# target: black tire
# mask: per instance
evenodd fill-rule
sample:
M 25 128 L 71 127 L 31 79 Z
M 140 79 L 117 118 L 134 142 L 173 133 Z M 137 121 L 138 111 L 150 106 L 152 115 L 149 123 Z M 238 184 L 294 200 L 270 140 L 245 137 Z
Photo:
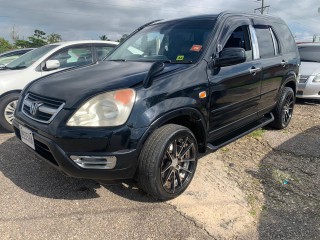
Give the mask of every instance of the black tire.
M 178 125 L 172 124 L 168 124 L 154 131 L 145 143 L 143 148 L 140 154 L 138 172 L 137 178 L 139 187 L 146 192 L 155 198 L 163 201 L 172 199 L 183 193 L 190 183 L 194 175 L 197 166 L 198 148 L 196 139 L 192 132 L 188 128 Z
M 11 121 L 11 123 L 6 119 L 5 115 L 9 113 L 6 110 L 6 109 L 9 104 L 13 104 L 12 107 L 15 108 L 16 104 L 14 104 L 18 99 L 20 94 L 18 93 L 12 93 L 5 96 L 0 99 L 0 126 L 7 131 L 12 132 L 13 132 L 12 123 Z
M 291 120 L 295 103 L 295 95 L 293 89 L 289 87 L 284 87 L 284 88 L 275 108 L 272 112 L 274 114 L 275 120 L 269 125 L 272 127 L 278 129 L 283 129 L 287 127 Z

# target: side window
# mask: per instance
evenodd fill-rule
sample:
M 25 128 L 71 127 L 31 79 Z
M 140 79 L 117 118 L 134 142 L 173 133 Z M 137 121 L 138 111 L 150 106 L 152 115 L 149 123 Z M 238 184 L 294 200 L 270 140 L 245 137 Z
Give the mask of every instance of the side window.
M 89 47 L 73 47 L 65 49 L 51 56 L 48 60 L 57 60 L 61 63 L 59 68 L 64 68 L 78 66 L 89 64 L 93 62 L 92 52 L 91 47 L 87 46 Z
M 246 53 L 247 61 L 251 61 L 253 58 L 253 53 L 250 38 L 249 31 L 249 27 L 245 25 L 239 27 L 234 30 L 229 38 L 226 43 L 224 47 L 225 48 L 230 48 L 232 47 L 241 48 L 245 49 Z
M 98 61 L 102 61 L 114 48 L 115 47 L 107 46 L 96 46 L 95 49 L 96 49 L 97 57 Z
M 263 58 L 268 58 L 273 57 L 275 56 L 275 52 L 274 45 L 270 29 L 268 26 L 257 25 L 259 26 L 255 26 L 256 33 L 259 46 L 260 57 Z
M 283 52 L 287 53 L 289 52 L 296 51 L 296 44 L 291 32 L 288 27 L 287 25 L 279 23 L 278 23 L 276 24 L 275 25 L 275 31 L 278 37 L 279 35 L 280 39 L 281 43 L 282 41 Z

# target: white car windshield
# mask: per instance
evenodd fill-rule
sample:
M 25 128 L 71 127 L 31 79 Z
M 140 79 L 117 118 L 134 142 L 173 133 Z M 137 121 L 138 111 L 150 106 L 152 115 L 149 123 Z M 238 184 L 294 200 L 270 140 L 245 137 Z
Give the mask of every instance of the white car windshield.
M 39 59 L 50 51 L 60 45 L 47 45 L 31 51 L 23 55 L 10 63 L 6 66 L 6 68 L 11 69 L 21 69 L 26 68 L 30 66 Z
M 216 20 L 185 20 L 183 21 L 172 21 L 156 23 L 146 27 L 129 38 L 106 59 L 108 61 L 165 61 L 173 63 L 195 63 L 203 52 L 208 42 L 209 36 L 213 29 Z

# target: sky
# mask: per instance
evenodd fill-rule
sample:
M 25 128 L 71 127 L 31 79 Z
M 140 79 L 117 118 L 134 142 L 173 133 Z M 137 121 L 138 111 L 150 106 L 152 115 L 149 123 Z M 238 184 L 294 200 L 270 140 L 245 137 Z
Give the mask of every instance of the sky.
M 198 1 L 190 0 L 50 0 L 17 0 L 11 1 L 5 0 L 0 0 L 0 36 L 10 41 L 10 32 L 12 32 L 13 26 L 20 39 L 24 39 L 33 34 L 34 29 L 39 29 L 49 34 L 54 32 L 60 34 L 63 40 L 73 40 L 98 39 L 102 34 L 113 40 L 117 40 L 124 34 L 130 33 L 138 27 L 150 21 L 158 19 L 168 19 L 203 14 L 214 14 L 224 11 L 232 11 L 249 13 L 253 13 L 255 8 L 261 7 L 261 1 L 253 0 L 202 0 Z M 265 5 L 271 5 L 267 12 L 270 15 L 280 17 L 286 21 L 297 41 L 311 41 L 314 34 L 318 34 L 320 38 L 320 0 L 265 0 Z

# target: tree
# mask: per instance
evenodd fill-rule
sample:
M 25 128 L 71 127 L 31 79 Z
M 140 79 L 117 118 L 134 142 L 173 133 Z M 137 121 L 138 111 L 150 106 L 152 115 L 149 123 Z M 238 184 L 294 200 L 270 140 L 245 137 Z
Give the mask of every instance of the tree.
M 52 43 L 60 42 L 62 39 L 60 34 L 52 33 L 47 36 L 47 41 L 50 45 Z
M 121 38 L 118 40 L 116 41 L 121 43 L 130 35 L 126 34 L 123 34 Z
M 32 35 L 36 38 L 44 40 L 46 37 L 45 38 L 46 33 L 41 30 L 36 29 L 35 31 L 34 29 L 34 35 Z
M 38 30 L 36 29 L 33 36 L 28 37 L 28 40 L 23 40 L 17 39 L 19 40 L 15 41 L 15 45 L 18 47 L 27 48 L 35 48 L 40 47 L 46 45 L 47 45 L 46 38 L 46 33 L 40 30 Z
M 101 35 L 103 36 L 99 36 L 100 41 L 101 40 L 110 41 L 110 39 L 105 35 Z
M 0 37 L 0 53 L 11 50 L 14 48 L 8 41 L 3 38 Z

